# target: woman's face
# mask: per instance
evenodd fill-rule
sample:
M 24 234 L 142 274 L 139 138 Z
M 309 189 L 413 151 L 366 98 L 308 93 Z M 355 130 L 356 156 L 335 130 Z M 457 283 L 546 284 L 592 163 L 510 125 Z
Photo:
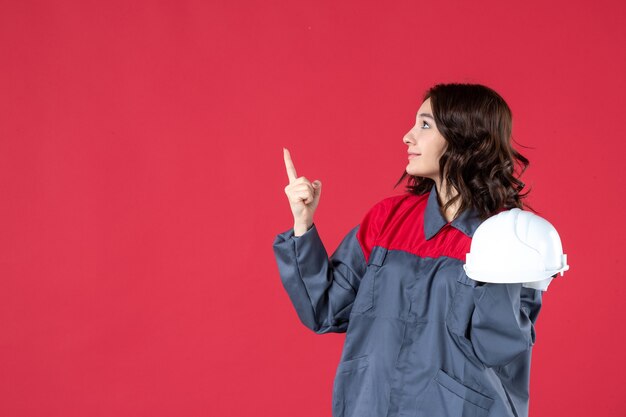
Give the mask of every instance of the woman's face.
M 408 146 L 409 160 L 406 168 L 406 172 L 411 175 L 429 178 L 438 183 L 440 182 L 439 159 L 445 151 L 447 142 L 437 129 L 433 116 L 429 97 L 429 99 L 423 102 L 418 111 L 416 119 L 416 124 L 403 136 L 403 142 Z

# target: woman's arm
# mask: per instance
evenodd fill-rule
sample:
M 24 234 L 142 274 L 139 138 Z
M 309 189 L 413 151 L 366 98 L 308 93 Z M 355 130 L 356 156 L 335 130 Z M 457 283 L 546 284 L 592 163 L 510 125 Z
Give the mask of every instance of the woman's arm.
M 469 336 L 474 352 L 481 362 L 490 367 L 506 365 L 521 353 L 531 349 L 535 342 L 535 332 L 534 325 L 541 307 L 543 291 L 524 287 L 520 284 L 505 284 L 487 283 L 473 288 L 474 308 L 470 323 Z
M 294 236 L 294 228 L 276 236 L 273 245 L 274 252 L 282 282 L 291 300 L 302 323 L 309 328 L 319 334 L 330 332 L 346 332 L 349 316 L 362 277 L 365 273 L 367 265 L 363 250 L 356 235 L 361 225 L 355 225 L 343 239 L 329 260 L 329 258 L 317 231 L 315 223 L 301 236 Z

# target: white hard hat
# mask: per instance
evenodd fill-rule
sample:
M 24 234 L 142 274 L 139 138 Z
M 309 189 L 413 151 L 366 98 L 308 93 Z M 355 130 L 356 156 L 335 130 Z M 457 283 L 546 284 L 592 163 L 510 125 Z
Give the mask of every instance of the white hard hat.
M 562 274 L 570 268 L 567 264 L 567 257 L 563 252 L 560 238 L 556 230 L 548 221 L 537 215 L 517 208 L 513 208 L 502 212 L 487 219 L 476 229 L 471 242 L 470 251 L 466 256 L 466 262 L 463 266 L 467 276 L 478 281 L 494 283 L 536 283 L 524 285 L 536 289 L 538 284 L 547 288 L 547 284 L 551 281 L 550 277 L 558 273 Z

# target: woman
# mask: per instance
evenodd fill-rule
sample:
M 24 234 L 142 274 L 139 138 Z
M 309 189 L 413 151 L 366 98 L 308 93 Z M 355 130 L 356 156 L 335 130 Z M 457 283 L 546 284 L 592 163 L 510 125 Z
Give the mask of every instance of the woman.
M 285 188 L 294 218 L 294 228 L 277 235 L 273 246 L 282 282 L 303 324 L 317 333 L 348 332 L 334 381 L 332 413 L 334 417 L 449 416 L 526 416 L 528 412 L 531 350 L 535 340 L 534 325 L 541 306 L 541 291 L 518 284 L 486 284 L 472 280 L 464 273 L 463 266 L 474 232 L 482 221 L 500 211 L 515 207 L 522 208 L 523 184 L 515 175 L 515 166 L 526 168 L 529 161 L 511 147 L 511 112 L 505 101 L 493 89 L 477 84 L 439 84 L 428 90 L 418 111 L 416 123 L 403 139 L 407 147 L 409 161 L 399 183 L 408 175 L 407 193 L 382 199 L 366 212 L 360 223 L 352 228 L 329 259 L 313 222 L 313 216 L 321 194 L 321 183 L 297 176 L 288 151 L 284 150 L 289 183 Z

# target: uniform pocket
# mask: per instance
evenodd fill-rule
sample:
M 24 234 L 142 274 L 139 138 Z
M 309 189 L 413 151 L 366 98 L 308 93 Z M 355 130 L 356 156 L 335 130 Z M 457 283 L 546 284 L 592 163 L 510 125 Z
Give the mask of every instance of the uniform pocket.
M 417 416 L 460 417 L 486 417 L 494 401 L 492 398 L 467 386 L 450 376 L 440 369 L 435 376 L 429 383 L 419 402 Z
M 362 277 L 352 310 L 353 311 L 359 313 L 363 313 L 373 308 L 374 306 L 375 293 L 376 277 L 384 262 L 387 252 L 386 248 L 379 246 L 375 246 L 370 254 L 366 271 L 363 277 Z
M 371 309 L 374 304 L 374 289 L 376 272 L 379 267 L 377 266 L 368 266 L 359 286 L 352 310 L 357 313 L 363 313 Z
M 447 327 L 455 334 L 462 337 L 465 337 L 474 308 L 473 288 L 459 279 L 455 284 L 455 291 L 446 318 Z
M 336 373 L 333 389 L 333 394 L 332 417 L 373 417 L 373 412 L 372 401 L 373 395 L 368 356 L 363 356 L 347 360 L 339 363 Z

